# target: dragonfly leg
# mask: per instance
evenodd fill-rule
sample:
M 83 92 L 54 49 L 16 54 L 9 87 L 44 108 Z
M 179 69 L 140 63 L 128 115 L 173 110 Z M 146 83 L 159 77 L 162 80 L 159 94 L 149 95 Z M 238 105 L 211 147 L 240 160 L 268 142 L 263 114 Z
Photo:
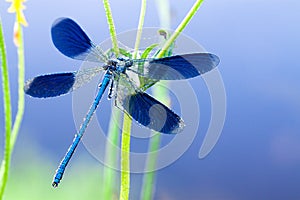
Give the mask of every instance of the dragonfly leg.
M 114 80 L 112 80 L 111 83 L 109 91 L 108 98 L 110 100 L 112 98 L 113 94 Z

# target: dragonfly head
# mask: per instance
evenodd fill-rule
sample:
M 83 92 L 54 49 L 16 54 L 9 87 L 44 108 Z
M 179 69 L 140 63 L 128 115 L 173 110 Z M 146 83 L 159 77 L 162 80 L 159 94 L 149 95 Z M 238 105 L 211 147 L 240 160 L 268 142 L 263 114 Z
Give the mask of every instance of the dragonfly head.
M 133 65 L 133 61 L 131 59 L 125 58 L 118 58 L 116 59 L 112 59 L 107 62 L 106 68 L 103 69 L 109 69 L 111 71 L 115 71 L 121 73 L 125 73 L 126 69 L 127 68 L 131 67 Z
M 125 67 L 127 68 L 132 66 L 133 65 L 133 61 L 129 59 L 125 61 Z

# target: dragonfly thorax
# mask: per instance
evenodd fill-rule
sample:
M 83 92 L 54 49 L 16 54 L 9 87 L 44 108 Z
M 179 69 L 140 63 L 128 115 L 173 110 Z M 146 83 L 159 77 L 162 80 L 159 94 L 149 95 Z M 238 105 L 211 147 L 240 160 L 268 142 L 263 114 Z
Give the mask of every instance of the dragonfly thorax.
M 119 58 L 115 59 L 109 60 L 107 64 L 106 69 L 110 70 L 111 72 L 124 73 L 125 73 L 126 69 L 133 65 L 133 61 L 129 59 L 125 58 Z

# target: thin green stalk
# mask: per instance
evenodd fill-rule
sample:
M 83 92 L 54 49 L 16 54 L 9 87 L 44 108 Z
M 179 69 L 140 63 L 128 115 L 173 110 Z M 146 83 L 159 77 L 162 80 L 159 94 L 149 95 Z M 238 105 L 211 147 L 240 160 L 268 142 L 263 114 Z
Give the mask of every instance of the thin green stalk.
M 157 133 L 150 139 L 149 144 L 148 152 L 152 152 L 152 154 L 149 154 L 147 158 L 145 171 L 149 171 L 144 174 L 143 181 L 143 183 L 141 193 L 141 199 L 145 200 L 149 200 L 153 199 L 153 195 L 155 190 L 155 182 L 156 174 L 155 169 L 157 161 L 158 151 L 160 147 L 161 139 L 161 134 L 156 132 L 153 133 Z M 165 87 L 154 87 L 152 91 L 155 98 L 164 104 L 168 106 L 170 105 L 168 93 L 166 86 L 168 85 L 164 84 Z
M 5 46 L 4 33 L 3 35 L 2 22 L 0 18 L 0 41 L 1 61 L 2 81 L 3 97 L 4 105 L 5 131 L 5 141 L 4 154 L 4 158 L 1 164 L 0 175 L 0 199 L 2 199 L 8 178 L 8 174 L 9 170 L 11 153 L 11 145 L 10 147 L 11 139 L 10 141 L 11 135 L 12 118 L 11 109 L 11 101 L 10 92 L 9 79 L 7 61 Z
M 171 25 L 171 21 L 170 4 L 170 0 L 166 0 L 162 1 L 160 0 L 156 0 L 155 2 L 157 10 L 158 10 L 159 19 L 160 23 L 160 27 L 164 29 L 170 29 Z
M 157 160 L 157 153 L 153 153 L 153 155 L 152 156 L 148 156 L 147 161 L 147 166 L 146 164 L 147 169 L 145 170 L 149 171 L 148 170 L 151 172 L 147 172 L 144 174 L 143 180 L 143 183 L 141 193 L 141 199 L 145 200 L 149 200 L 153 199 L 154 188 L 155 182 L 155 176 L 156 172 L 152 169 L 155 169 Z M 161 135 L 158 133 L 157 132 L 150 140 L 149 148 L 148 152 L 154 152 L 158 150 L 160 146 L 161 139 Z
M 161 140 L 161 136 L 160 134 L 156 134 L 150 139 L 149 144 L 148 152 L 152 152 L 154 153 L 148 155 L 146 163 L 146 168 L 144 170 L 149 171 L 144 174 L 142 187 L 140 197 L 144 200 L 149 200 L 153 199 L 153 197 L 155 189 L 155 184 L 156 174 L 155 169 L 157 161 L 158 152 L 157 151 L 160 147 Z M 160 22 L 161 27 L 166 29 L 170 29 L 170 2 L 168 1 L 164 1 L 156 0 L 156 3 L 158 11 Z M 153 91 L 153 96 L 157 99 L 163 103 L 168 106 L 168 101 L 169 99 L 167 90 L 163 87 L 154 87 L 152 91 Z
M 25 64 L 24 51 L 23 34 L 22 27 L 20 23 L 18 23 L 19 36 L 18 47 L 18 95 L 18 108 L 17 112 L 12 131 L 11 139 L 10 144 L 11 149 L 13 149 L 16 141 L 22 120 L 24 112 L 25 101 L 24 98 L 24 91 L 23 91 L 25 79 Z
M 153 195 L 155 188 L 155 174 L 156 174 L 154 170 L 156 165 L 157 157 L 157 153 L 153 153 L 152 155 L 147 158 L 147 165 L 146 171 L 151 171 L 144 175 L 143 183 L 141 195 L 141 199 L 145 200 L 149 200 L 153 199 Z M 171 48 L 177 38 L 187 25 L 196 13 L 200 6 L 203 0 L 198 0 L 193 6 L 186 16 L 177 28 L 173 34 L 165 43 L 161 50 L 156 56 L 156 58 L 160 58 L 165 56 L 166 52 Z M 163 27 L 168 28 L 167 25 L 170 25 L 170 21 L 166 20 L 170 18 L 166 15 L 168 6 L 168 2 L 157 1 L 158 8 L 160 16 L 160 22 Z M 159 100 L 163 103 L 168 104 L 167 92 L 165 88 L 153 88 L 153 95 Z M 161 140 L 161 136 L 158 134 L 151 138 L 150 142 L 149 151 L 151 152 L 155 152 L 159 149 Z
M 158 55 L 157 54 L 157 58 L 160 58 L 164 56 L 164 54 L 171 46 L 180 34 L 188 24 L 192 18 L 196 13 L 199 8 L 203 2 L 203 0 L 197 0 L 190 10 L 186 16 L 180 24 L 176 29 L 175 31 L 171 36 L 166 42 L 162 48 L 162 49 Z
M 137 56 L 139 48 L 141 38 L 142 34 L 142 30 L 144 22 L 146 11 L 147 0 L 142 0 L 141 8 L 140 13 L 139 22 L 137 31 L 136 42 L 135 40 L 134 54 L 133 58 L 137 58 Z
M 122 150 L 121 157 L 121 181 L 120 196 L 120 200 L 127 200 L 129 199 L 130 187 L 130 136 L 132 120 L 129 116 L 125 114 L 124 116 L 123 125 L 122 137 L 121 150 Z M 141 38 L 142 34 L 142 29 L 143 27 L 146 10 L 146 0 L 142 0 L 142 2 L 140 14 L 138 27 L 137 31 L 137 35 L 135 43 L 135 49 L 134 53 L 133 58 L 137 58 L 138 51 Z
M 121 156 L 121 179 L 120 200 L 127 200 L 129 199 L 130 185 L 130 143 L 131 123 L 131 118 L 126 114 L 124 114 L 124 118 L 122 132 L 122 137 Z
M 113 46 L 114 53 L 115 53 L 117 57 L 119 55 L 119 51 L 117 38 L 115 28 L 113 19 L 111 10 L 109 2 L 109 0 L 103 0 L 104 7 L 109 28 L 110 33 Z
M 112 47 L 114 52 L 117 57 L 119 56 L 120 52 L 118 45 L 117 35 L 116 34 L 115 27 L 109 2 L 109 0 L 103 0 L 103 3 L 106 15 L 107 21 L 109 27 L 110 35 L 112 42 L 113 47 Z M 114 193 L 113 195 L 113 190 L 115 187 L 116 174 L 114 170 L 108 167 L 104 167 L 104 175 L 103 179 L 104 187 L 104 199 L 113 199 Z M 113 115 L 111 115 L 108 137 L 108 138 L 113 144 L 118 146 L 119 144 L 119 133 L 118 124 L 113 120 L 113 116 L 117 116 L 116 117 L 118 121 L 120 118 L 120 111 L 116 111 L 114 108 Z M 105 162 L 111 163 L 112 164 L 116 162 L 117 162 L 117 152 L 115 152 L 113 146 L 107 143 L 106 150 Z
M 118 127 L 120 116 L 121 118 L 121 114 L 120 110 L 119 110 L 114 107 L 113 106 L 112 113 L 111 120 L 110 120 L 108 136 L 108 141 L 111 141 L 111 143 L 109 142 L 106 143 L 105 156 L 105 163 L 109 164 L 111 166 L 116 166 L 117 164 L 118 150 L 113 146 L 119 146 L 120 141 L 119 140 L 119 125 Z M 115 170 L 109 167 L 105 166 L 103 172 L 103 199 L 113 199 L 114 193 L 115 184 L 117 175 Z M 116 119 L 117 121 L 113 120 Z

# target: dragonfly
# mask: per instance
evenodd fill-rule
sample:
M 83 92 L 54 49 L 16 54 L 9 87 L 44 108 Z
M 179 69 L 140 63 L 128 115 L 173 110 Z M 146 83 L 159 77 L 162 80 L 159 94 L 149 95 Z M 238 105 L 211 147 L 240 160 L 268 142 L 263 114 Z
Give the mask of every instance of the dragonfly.
M 25 82 L 24 90 L 27 95 L 38 98 L 47 98 L 60 96 L 71 92 L 92 80 L 92 78 L 102 72 L 104 73 L 101 84 L 99 84 L 97 94 L 72 142 L 55 173 L 52 186 L 56 188 L 61 181 L 66 168 L 90 121 L 105 91 L 109 87 L 108 99 L 114 98 L 114 105 L 141 125 L 160 133 L 167 134 L 175 134 L 181 132 L 184 127 L 184 123 L 180 116 L 179 116 L 169 108 L 139 88 L 130 76 L 131 71 L 139 76 L 154 80 L 180 80 L 192 78 L 201 75 L 214 69 L 220 62 L 219 57 L 211 53 L 193 53 L 180 55 L 176 55 L 162 58 L 135 59 L 124 57 L 109 58 L 101 48 L 94 44 L 82 28 L 73 20 L 69 18 L 59 18 L 53 24 L 51 28 L 51 35 L 54 45 L 61 53 L 70 58 L 85 61 L 101 63 L 101 66 L 96 66 L 92 68 L 82 69 L 78 71 L 48 74 L 37 76 Z M 141 62 L 143 65 L 143 71 L 138 67 Z

